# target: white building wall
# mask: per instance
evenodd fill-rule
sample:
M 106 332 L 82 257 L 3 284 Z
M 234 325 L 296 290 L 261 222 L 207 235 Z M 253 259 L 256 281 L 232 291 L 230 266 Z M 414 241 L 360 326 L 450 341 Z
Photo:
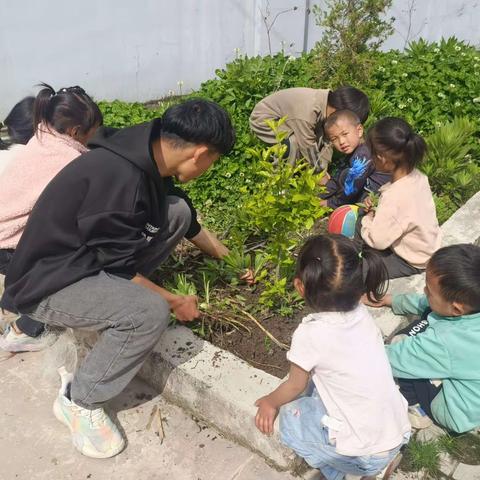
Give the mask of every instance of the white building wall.
M 266 22 L 271 29 L 269 37 L 273 53 L 283 48 L 289 53 L 298 53 L 304 48 L 306 7 L 310 4 L 322 4 L 323 0 L 160 0 L 83 0 L 79 1 L 43 0 L 0 0 L 0 110 L 0 118 L 4 117 L 14 103 L 24 96 L 35 92 L 34 85 L 43 80 L 56 88 L 79 84 L 97 99 L 120 99 L 130 101 L 144 101 L 165 96 L 170 90 L 179 91 L 178 82 L 183 81 L 182 91 L 187 92 L 198 87 L 201 82 L 214 76 L 215 70 L 235 58 L 235 48 L 249 55 L 265 54 L 269 52 Z M 454 35 L 476 45 L 480 44 L 480 0 L 395 0 L 390 14 L 396 18 L 396 33 L 385 43 L 385 48 L 403 48 L 406 41 L 421 37 L 433 40 Z M 308 48 L 312 47 L 322 34 L 311 13 L 307 18 Z

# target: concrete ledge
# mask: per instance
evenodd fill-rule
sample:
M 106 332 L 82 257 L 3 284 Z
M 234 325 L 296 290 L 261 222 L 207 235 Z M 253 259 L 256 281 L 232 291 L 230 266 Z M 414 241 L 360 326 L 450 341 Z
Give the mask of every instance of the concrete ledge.
M 295 455 L 281 444 L 277 433 L 272 437 L 266 437 L 257 430 L 254 424 L 254 417 L 256 410 L 254 403 L 258 398 L 271 392 L 282 380 L 249 365 L 234 355 L 198 338 L 187 327 L 177 326 L 168 329 L 145 364 L 140 373 L 141 378 L 163 394 L 166 399 L 190 411 L 197 417 L 216 428 L 226 436 L 262 455 L 273 465 L 281 469 L 292 469 L 296 461 Z

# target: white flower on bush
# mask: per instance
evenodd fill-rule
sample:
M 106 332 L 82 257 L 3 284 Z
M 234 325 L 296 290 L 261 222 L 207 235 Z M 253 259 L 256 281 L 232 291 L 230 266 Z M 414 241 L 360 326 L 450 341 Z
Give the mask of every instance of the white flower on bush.
M 410 96 L 407 100 L 408 103 L 412 103 L 413 101 L 413 100 Z
M 399 109 L 402 110 L 406 107 L 406 105 L 402 103 L 401 102 L 398 106 Z
M 226 178 L 230 178 L 232 175 L 232 173 L 230 172 L 226 172 L 225 175 Z
M 404 77 L 408 77 L 408 73 L 404 73 L 403 72 L 402 77 L 406 78 Z
M 440 52 L 440 49 L 439 48 L 435 48 L 434 51 L 436 53 Z
M 461 49 L 461 47 L 457 45 L 456 47 L 455 45 L 455 50 L 458 51 L 462 50 Z
M 438 92 L 438 97 L 443 99 L 447 97 L 446 96 L 443 92 Z
M 439 121 L 436 121 L 435 124 L 438 128 L 439 127 L 443 124 Z
M 472 99 L 473 103 L 480 103 L 480 97 L 477 97 Z
M 394 65 L 398 64 L 398 61 L 397 60 L 393 60 L 392 59 L 391 64 Z
M 454 89 L 452 88 L 456 88 L 456 85 L 452 83 L 449 84 L 450 88 Z
M 455 107 L 457 107 L 461 106 L 461 102 L 460 101 L 456 101 L 454 104 Z
M 385 72 L 385 68 L 383 66 L 379 66 L 381 67 L 378 67 L 378 70 L 381 72 Z
M 296 59 L 297 58 L 292 55 L 290 55 L 287 60 L 288 61 L 295 61 Z
M 463 51 L 461 54 L 462 57 L 465 57 L 466 55 L 465 51 L 464 53 Z

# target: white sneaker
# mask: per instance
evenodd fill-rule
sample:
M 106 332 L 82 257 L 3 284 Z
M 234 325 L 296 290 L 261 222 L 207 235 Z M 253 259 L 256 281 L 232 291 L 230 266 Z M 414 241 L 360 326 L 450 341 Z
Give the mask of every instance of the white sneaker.
M 59 371 L 62 377 L 62 385 L 53 406 L 53 412 L 57 419 L 69 428 L 72 436 L 72 442 L 76 449 L 86 456 L 96 458 L 109 458 L 114 456 L 121 452 L 125 446 L 125 442 L 119 430 L 105 412 L 103 408 L 98 408 L 94 410 L 88 410 L 76 404 L 65 396 L 65 392 L 68 384 L 64 380 L 69 376 L 70 382 L 73 375 Z
M 428 416 L 421 407 L 419 403 L 408 407 L 408 416 L 412 427 L 418 429 L 424 429 L 433 425 L 433 421 Z
M 17 333 L 14 329 L 11 324 L 6 327 L 4 334 L 0 336 L 0 349 L 9 352 L 34 352 L 42 350 L 52 345 L 57 340 L 57 336 L 52 333 L 44 333 L 37 337 L 31 337 L 23 333 Z

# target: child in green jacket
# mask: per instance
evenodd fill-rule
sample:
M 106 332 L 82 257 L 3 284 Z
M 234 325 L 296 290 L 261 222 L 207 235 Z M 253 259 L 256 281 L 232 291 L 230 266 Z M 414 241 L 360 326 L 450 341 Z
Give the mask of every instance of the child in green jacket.
M 386 295 L 380 303 L 371 306 L 391 306 L 394 313 L 405 315 L 422 315 L 432 309 L 423 322 L 419 322 L 405 330 L 406 336 L 401 341 L 385 346 L 391 364 L 393 375 L 397 378 L 400 389 L 410 406 L 409 410 L 412 426 L 422 428 L 432 423 L 427 416 L 439 425 L 450 431 L 462 433 L 480 426 L 480 247 L 469 244 L 462 244 L 441 248 L 434 254 L 427 265 L 425 294 Z

